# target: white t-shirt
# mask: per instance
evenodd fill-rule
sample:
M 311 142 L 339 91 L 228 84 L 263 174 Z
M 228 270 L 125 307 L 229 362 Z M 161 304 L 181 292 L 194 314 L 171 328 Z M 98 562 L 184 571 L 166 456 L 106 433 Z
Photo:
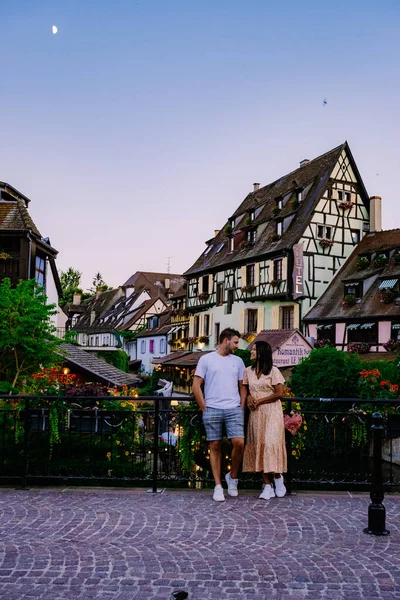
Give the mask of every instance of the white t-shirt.
M 207 407 L 225 409 L 240 407 L 240 397 L 238 385 L 238 381 L 243 380 L 245 366 L 242 359 L 232 354 L 226 356 L 222 356 L 215 351 L 201 357 L 198 363 L 196 370 L 195 375 L 204 379 L 204 398 Z

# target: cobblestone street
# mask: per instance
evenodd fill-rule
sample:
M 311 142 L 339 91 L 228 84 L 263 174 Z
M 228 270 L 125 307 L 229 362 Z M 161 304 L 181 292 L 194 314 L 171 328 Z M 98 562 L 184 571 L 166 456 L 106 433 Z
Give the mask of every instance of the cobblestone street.
M 382 538 L 362 534 L 367 523 L 368 495 L 304 493 L 267 502 L 259 500 L 255 492 L 247 492 L 222 504 L 212 503 L 210 491 L 167 491 L 153 496 L 144 490 L 103 490 L 87 489 L 0 491 L 0 596 L 7 600 L 26 598 L 53 600 L 79 599 L 168 600 L 172 591 L 183 589 L 189 591 L 189 600 L 249 598 L 253 600 L 280 599 L 344 599 L 353 600 L 400 599 L 400 496 L 386 496 L 387 526 L 391 532 L 390 537 Z

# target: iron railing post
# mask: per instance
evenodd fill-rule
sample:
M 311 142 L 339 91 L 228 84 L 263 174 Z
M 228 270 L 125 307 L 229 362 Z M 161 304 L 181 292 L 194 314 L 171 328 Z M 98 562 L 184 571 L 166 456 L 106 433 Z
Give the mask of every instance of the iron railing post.
M 159 444 L 159 421 L 160 417 L 159 412 L 160 407 L 159 403 L 160 401 L 158 398 L 154 400 L 154 433 L 153 456 L 153 478 L 152 493 L 157 493 L 158 473 L 158 466 Z
M 25 397 L 24 418 L 24 427 L 23 450 L 23 460 L 22 483 L 22 489 L 27 489 L 28 462 L 29 444 L 29 431 L 30 425 L 29 410 L 29 398 Z
M 382 472 L 382 436 L 384 428 L 382 423 L 383 419 L 381 413 L 377 412 L 373 414 L 373 424 L 371 428 L 373 441 L 373 455 L 372 478 L 372 484 L 370 496 L 371 500 L 368 510 L 368 527 L 364 529 L 364 533 L 380 536 L 385 536 L 391 534 L 386 528 L 386 510 L 383 504 L 384 494 Z

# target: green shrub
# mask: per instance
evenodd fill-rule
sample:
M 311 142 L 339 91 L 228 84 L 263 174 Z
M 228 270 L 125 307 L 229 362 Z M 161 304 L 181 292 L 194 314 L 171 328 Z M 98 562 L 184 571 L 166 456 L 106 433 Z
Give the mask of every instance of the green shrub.
M 237 349 L 234 354 L 242 359 L 246 367 L 251 365 L 250 355 L 250 351 L 248 350 Z
M 363 370 L 371 370 L 375 369 L 380 371 L 381 377 L 384 380 L 389 380 L 393 384 L 400 385 L 400 370 L 399 361 L 400 360 L 396 359 L 392 361 L 379 360 L 371 361 L 361 361 L 361 365 Z
M 129 357 L 125 351 L 121 350 L 117 350 L 115 351 L 98 351 L 97 353 L 98 357 L 102 358 L 108 363 L 114 366 L 122 371 L 127 372 L 129 371 Z
M 296 397 L 324 397 L 329 398 L 342 397 L 346 397 L 350 398 L 358 396 L 357 389 L 357 384 L 362 366 L 359 356 L 350 354 L 328 347 L 322 347 L 324 348 L 314 349 L 306 359 L 294 367 L 291 379 L 289 385 L 292 392 Z

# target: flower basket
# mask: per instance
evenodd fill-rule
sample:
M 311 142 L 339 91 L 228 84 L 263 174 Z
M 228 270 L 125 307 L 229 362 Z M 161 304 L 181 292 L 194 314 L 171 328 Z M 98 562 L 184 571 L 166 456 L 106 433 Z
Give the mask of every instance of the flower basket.
M 277 206 L 276 206 L 272 209 L 272 213 L 275 218 L 281 211 L 281 209 Z
M 242 292 L 247 293 L 253 293 L 255 291 L 256 287 L 255 285 L 249 284 L 247 285 L 246 285 L 241 288 Z
M 355 305 L 357 301 L 357 299 L 355 295 L 353 294 L 349 294 L 345 296 L 345 297 L 342 304 L 347 307 L 350 307 Z
M 256 335 L 255 333 L 251 332 L 247 333 L 243 333 L 241 336 L 242 339 L 247 342 L 250 343 L 255 339 Z
M 381 254 L 377 254 L 373 260 L 374 266 L 378 267 L 382 267 L 388 263 L 388 259 L 385 255 Z
M 279 286 L 281 282 L 281 280 L 277 280 L 273 279 L 270 283 L 271 286 L 274 287 L 279 287 Z
M 382 290 L 380 295 L 381 297 L 381 302 L 385 303 L 386 304 L 390 304 L 394 302 L 397 296 L 396 292 L 395 292 L 391 289 L 385 289 L 387 290 Z
M 326 238 L 321 238 L 319 241 L 320 246 L 325 249 L 325 248 L 329 248 L 333 246 L 334 243 L 333 240 Z
M 371 345 L 365 342 L 357 342 L 359 343 L 354 343 L 348 344 L 347 351 L 347 352 L 352 353 L 360 353 L 358 354 L 368 353 L 370 349 Z
M 209 293 L 207 292 L 203 292 L 199 294 L 198 297 L 200 301 L 204 301 L 208 300 L 209 296 Z
M 201 343 L 208 344 L 209 342 L 209 336 L 200 336 L 198 340 Z
M 1 252 L 0 253 L 0 260 L 8 260 L 12 258 L 7 252 L 3 251 Z
M 397 340 L 391 339 L 382 346 L 384 347 L 386 351 L 391 352 L 400 352 L 400 340 Z
M 343 210 L 349 210 L 352 208 L 353 204 L 351 201 L 344 201 L 339 203 L 338 207 Z
M 369 264 L 370 264 L 368 259 L 365 257 L 360 257 L 357 262 L 357 267 L 360 271 L 361 270 L 368 268 Z
M 333 345 L 331 341 L 328 339 L 321 338 L 321 339 L 316 340 L 314 344 L 314 348 L 317 348 L 330 347 Z

